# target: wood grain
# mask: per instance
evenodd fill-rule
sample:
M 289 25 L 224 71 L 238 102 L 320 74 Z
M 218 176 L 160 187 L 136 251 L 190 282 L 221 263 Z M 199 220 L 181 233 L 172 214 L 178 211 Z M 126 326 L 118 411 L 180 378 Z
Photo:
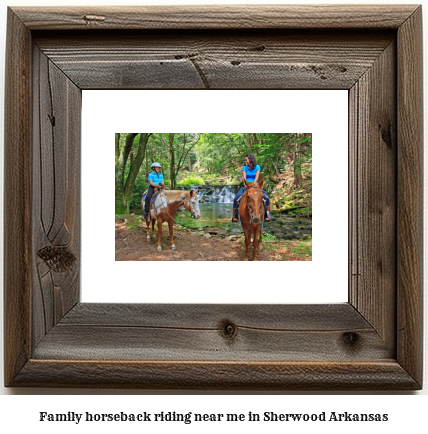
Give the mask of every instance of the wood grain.
M 261 31 L 248 34 L 241 31 L 196 31 L 183 33 L 175 32 L 147 32 L 135 34 L 123 33 L 119 38 L 117 32 L 105 34 L 100 38 L 89 37 L 88 32 L 82 32 L 79 37 L 63 37 L 56 32 L 35 37 L 35 44 L 81 89 L 98 89 L 102 88 L 117 89 L 267 89 L 350 89 L 372 65 L 394 38 L 394 34 L 390 31 L 371 33 L 367 31 L 362 32 L 312 31 L 308 33 L 284 31 Z
M 30 360 L 14 381 L 16 386 L 61 387 L 79 387 L 165 389 L 177 388 L 194 390 L 199 389 L 244 390 L 362 390 L 413 390 L 419 386 L 398 363 L 392 361 L 357 363 L 318 363 L 256 362 L 168 362 L 111 362 L 99 360 L 89 362 L 72 360 L 63 361 L 49 360 Z
M 31 155 L 30 150 L 31 130 L 29 126 L 31 115 L 30 98 L 31 66 L 31 45 L 30 32 L 21 22 L 16 15 L 8 11 L 5 83 L 5 110 L 4 199 L 5 204 L 4 211 L 4 286 L 5 290 L 4 301 L 5 341 L 4 347 L 5 357 L 4 369 L 5 383 L 9 383 L 23 367 L 30 356 L 31 336 L 30 328 L 31 306 L 31 258 L 32 254 L 30 230 L 32 222 L 30 213 L 31 205 L 30 185 L 31 181 Z
M 33 297 L 34 309 L 44 314 L 33 317 L 33 346 L 37 345 L 50 329 L 56 325 L 79 300 L 80 275 L 78 258 L 80 251 L 80 152 L 81 90 L 77 87 L 43 54 L 34 45 L 33 54 L 33 122 L 33 188 L 32 201 L 33 223 L 33 248 L 36 253 L 33 257 L 34 283 Z
M 6 73 L 5 172 L 5 346 L 5 382 L 7 386 L 28 386 L 262 389 L 417 389 L 422 387 L 422 97 L 421 10 L 416 6 L 366 6 L 353 6 L 122 8 L 9 8 Z M 81 90 L 85 88 L 178 88 L 243 89 L 319 88 L 349 88 L 350 126 L 350 212 L 349 303 L 334 305 L 118 305 L 79 304 L 80 216 L 80 132 Z
M 348 304 L 330 306 L 316 305 L 279 306 L 274 305 L 110 305 L 80 304 L 41 342 L 33 354 L 34 358 L 43 359 L 97 360 L 200 361 L 313 361 L 342 361 L 351 362 L 369 360 L 374 357 L 379 360 L 393 358 L 394 353 L 386 347 L 378 333 Z M 227 324 L 235 329 L 233 336 L 225 332 Z
M 422 8 L 420 7 L 400 28 L 398 34 L 398 44 L 399 50 L 397 71 L 398 77 L 398 137 L 400 145 L 398 152 L 398 255 L 397 261 L 398 273 L 397 301 L 400 307 L 397 320 L 397 358 L 402 366 L 422 385 L 423 357 L 422 339 L 423 321 L 423 181 L 423 76 L 422 53 Z
M 282 29 L 286 28 L 303 29 L 359 28 L 396 29 L 418 8 L 414 5 L 278 5 L 266 6 L 248 5 L 242 6 L 212 5 L 210 6 L 119 7 L 49 7 L 41 9 L 26 7 L 13 7 L 14 11 L 30 30 L 99 29 L 209 29 Z
M 350 93 L 350 109 L 351 126 L 356 129 L 350 139 L 350 180 L 352 188 L 350 213 L 351 243 L 351 278 L 350 301 L 377 331 L 389 348 L 395 349 L 396 307 L 395 297 L 396 287 L 396 268 L 397 242 L 395 229 L 397 224 L 396 218 L 397 148 L 397 132 L 395 98 L 396 87 L 395 62 L 396 52 L 395 43 L 391 42 L 374 64 L 360 79 Z

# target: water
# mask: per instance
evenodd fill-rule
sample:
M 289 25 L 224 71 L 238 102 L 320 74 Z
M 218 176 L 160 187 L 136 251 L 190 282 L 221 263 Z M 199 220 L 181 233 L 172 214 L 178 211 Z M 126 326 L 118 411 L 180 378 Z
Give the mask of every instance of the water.
M 192 219 L 190 213 L 182 207 L 182 212 L 177 213 L 176 218 L 176 223 L 188 228 L 201 229 L 208 227 L 216 227 L 216 228 L 228 230 L 233 228 L 238 229 L 240 226 L 231 222 L 232 214 L 232 203 L 204 203 L 199 205 L 201 216 L 198 220 Z
M 194 185 L 190 187 L 194 190 L 194 189 L 198 188 L 198 196 L 200 204 L 209 203 L 233 203 L 233 200 L 239 188 L 239 185 L 226 185 L 198 186 Z
M 176 216 L 176 223 L 191 229 L 202 230 L 209 227 L 212 228 L 224 229 L 230 234 L 242 233 L 240 223 L 231 223 L 233 203 L 206 203 L 200 205 L 201 218 L 197 220 L 192 219 L 190 213 L 183 208 Z M 277 215 L 273 221 L 264 223 L 263 228 L 264 232 L 275 236 L 279 239 L 290 240 L 302 240 L 312 235 L 312 220 L 304 218 L 295 218 L 284 215 Z
M 233 200 L 240 185 L 194 186 L 190 187 L 194 190 L 198 188 L 198 194 L 201 217 L 197 220 L 192 219 L 190 213 L 182 207 L 180 212 L 176 215 L 176 223 L 187 228 L 197 230 L 202 230 L 206 228 L 213 228 L 224 229 L 230 234 L 239 234 L 243 232 L 239 222 L 234 223 L 231 221 L 232 217 Z M 274 221 L 263 223 L 263 232 L 273 235 L 278 239 L 289 240 L 301 240 L 307 238 L 312 235 L 312 220 L 304 218 L 295 218 L 284 215 L 276 215 Z

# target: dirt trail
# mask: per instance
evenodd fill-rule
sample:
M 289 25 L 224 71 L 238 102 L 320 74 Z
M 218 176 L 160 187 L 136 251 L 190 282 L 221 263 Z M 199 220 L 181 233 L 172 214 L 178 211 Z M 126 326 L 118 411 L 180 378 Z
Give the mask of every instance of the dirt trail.
M 173 252 L 170 247 L 169 236 L 167 225 L 163 227 L 162 245 L 163 251 L 159 254 L 156 249 L 157 245 L 157 234 L 149 242 L 146 238 L 146 231 L 140 227 L 129 229 L 124 220 L 115 220 L 115 261 L 244 261 L 245 249 L 243 240 L 233 241 L 215 236 L 207 238 L 197 232 L 193 232 L 179 228 L 174 229 L 174 240 L 177 250 Z M 295 243 L 264 243 L 264 249 L 258 253 L 258 261 L 264 261 L 289 260 L 287 261 L 311 260 L 311 256 L 301 255 L 296 255 L 294 251 Z M 251 245 L 250 250 L 250 260 L 252 260 L 253 249 Z

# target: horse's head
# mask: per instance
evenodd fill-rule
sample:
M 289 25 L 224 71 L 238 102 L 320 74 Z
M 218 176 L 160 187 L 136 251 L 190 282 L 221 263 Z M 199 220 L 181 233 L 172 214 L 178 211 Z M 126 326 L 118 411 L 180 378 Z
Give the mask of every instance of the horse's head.
M 197 188 L 194 192 L 192 189 L 189 193 L 189 196 L 185 198 L 184 205 L 185 209 L 186 209 L 191 213 L 192 217 L 193 218 L 198 219 L 200 218 L 200 214 L 198 198 L 197 194 L 198 190 Z
M 263 218 L 264 207 L 262 186 L 263 188 L 264 179 L 264 177 L 258 184 L 245 181 L 244 182 L 247 189 L 247 207 L 249 211 L 251 222 L 255 224 L 260 224 Z

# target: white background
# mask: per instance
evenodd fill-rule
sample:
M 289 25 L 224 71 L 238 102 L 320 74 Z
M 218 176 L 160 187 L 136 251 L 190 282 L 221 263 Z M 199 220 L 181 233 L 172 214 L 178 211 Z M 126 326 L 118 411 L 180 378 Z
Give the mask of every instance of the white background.
M 163 91 L 83 91 L 82 156 L 83 167 L 82 198 L 82 302 L 250 303 L 335 303 L 348 301 L 348 196 L 348 158 L 348 94 L 347 90 L 319 91 Z M 243 262 L 135 262 L 114 260 L 115 245 L 113 219 L 114 211 L 114 191 L 113 160 L 114 132 L 127 131 L 145 131 L 164 132 L 180 130 L 208 132 L 243 132 L 252 130 L 256 124 L 259 132 L 313 132 L 313 261 L 247 263 Z M 182 108 L 167 102 L 185 99 L 196 101 Z M 95 173 L 97 178 L 96 196 L 89 187 Z M 251 273 L 251 284 L 242 286 L 242 277 Z M 340 164 L 332 164 L 332 155 Z M 175 244 L 180 251 L 180 239 Z M 158 255 L 153 246 L 153 257 Z M 253 107 L 262 107 L 261 112 Z
M 75 432 L 78 428 L 80 432 L 93 432 L 93 428 L 89 425 L 84 426 L 45 424 L 37 423 L 39 411 L 65 412 L 70 411 L 110 412 L 123 410 L 130 412 L 171 410 L 200 412 L 243 413 L 250 411 L 305 412 L 338 411 L 390 413 L 390 422 L 383 424 L 361 424 L 351 423 L 334 425 L 330 424 L 284 425 L 280 424 L 262 425 L 204 425 L 204 432 L 235 432 L 241 428 L 248 432 L 259 432 L 267 429 L 271 432 L 311 432 L 315 430 L 328 433 L 345 430 L 350 433 L 365 431 L 371 433 L 412 430 L 420 430 L 426 427 L 427 389 L 428 375 L 425 367 L 425 389 L 421 392 L 416 392 L 407 396 L 402 393 L 391 394 L 387 397 L 380 393 L 359 394 L 355 392 L 339 395 L 331 393 L 327 396 L 301 393 L 294 394 L 286 391 L 264 395 L 260 392 L 251 396 L 244 396 L 232 392 L 225 395 L 221 392 L 209 391 L 201 396 L 194 396 L 191 391 L 182 396 L 174 396 L 171 390 L 168 396 L 145 396 L 145 391 L 111 391 L 63 389 L 56 390 L 34 389 L 7 389 L 1 388 L 3 380 L 0 372 L 0 391 L 4 395 L 0 397 L 0 424 L 2 431 L 7 432 L 25 430 L 51 432 Z M 60 5 L 119 4 L 119 0 L 77 0 L 73 2 L 47 1 L 17 1 L 9 0 L 8 5 Z M 4 79 L 4 51 L 6 20 L 6 8 L 0 9 L 1 16 L 0 76 Z M 125 428 L 129 432 L 154 432 L 155 427 L 111 425 L 96 425 L 106 432 Z M 186 432 L 195 427 L 200 431 L 200 427 L 176 424 L 172 425 L 176 432 Z M 352 3 L 395 3 L 391 0 L 360 1 L 352 0 Z M 263 1 L 235 0 L 235 4 L 263 3 Z M 327 3 L 326 1 L 309 0 L 297 2 L 301 4 Z M 179 4 L 185 1 L 164 0 L 161 4 Z M 141 1 L 126 0 L 127 4 L 145 4 Z M 207 3 L 218 3 L 214 1 L 191 2 L 187 0 L 187 4 Z M 424 59 L 428 58 L 426 50 L 428 45 L 425 35 Z M 428 29 L 427 17 L 424 13 L 424 28 Z M 3 123 L 0 123 L 0 137 L 3 138 Z M 415 2 L 402 0 L 397 3 L 415 4 Z M 3 336 L 3 324 L 1 320 L 0 325 L 0 336 Z M 107 396 L 92 397 L 88 394 L 103 394 Z M 267 4 L 280 3 L 274 0 L 268 0 Z M 428 101 L 425 84 L 424 101 Z M 4 94 L 2 86 L 0 88 L 1 101 Z M 3 115 L 3 105 L 0 105 L 0 114 Z M 332 1 L 329 3 L 348 3 L 337 1 Z M 154 395 L 164 395 L 165 392 L 159 392 Z M 149 4 L 161 3 L 153 0 Z M 4 246 L 1 239 L 0 250 Z M 163 425 L 167 430 L 171 425 Z M 4 357 L 0 354 L 1 364 Z M 425 312 L 428 310 L 425 300 Z M 3 149 L 0 158 L 2 163 Z M 428 110 L 424 109 L 425 117 Z M 427 68 L 425 63 L 425 77 Z

